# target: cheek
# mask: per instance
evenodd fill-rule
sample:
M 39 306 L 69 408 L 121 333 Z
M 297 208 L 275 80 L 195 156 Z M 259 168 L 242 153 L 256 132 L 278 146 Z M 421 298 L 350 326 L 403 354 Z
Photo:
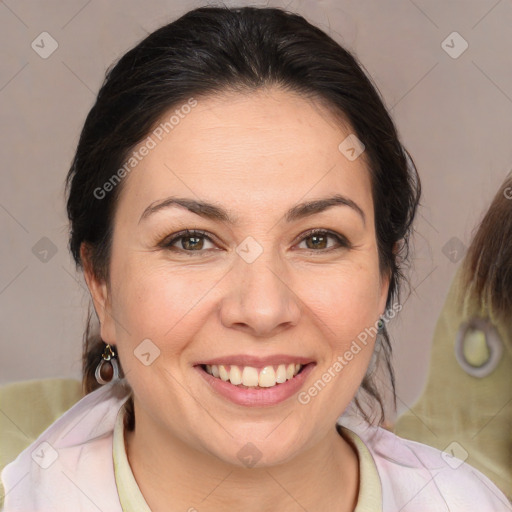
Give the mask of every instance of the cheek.
M 169 372 L 173 373 L 172 368 L 179 362 L 181 354 L 188 342 L 183 332 L 184 325 L 190 337 L 192 325 L 186 325 L 185 319 L 189 320 L 186 313 L 189 301 L 184 295 L 186 288 L 182 286 L 181 280 L 150 271 L 144 271 L 142 266 L 133 266 L 118 283 L 113 304 L 116 317 L 116 339 L 118 343 L 120 362 L 131 386 L 138 395 L 145 397 L 155 392 L 155 382 L 168 382 L 170 378 Z M 165 339 L 173 342 L 163 343 Z M 171 381 L 168 388 L 172 387 Z
M 302 290 L 299 294 L 305 304 L 314 312 L 314 316 L 319 320 L 319 324 L 324 326 L 326 336 L 335 343 L 343 345 L 355 337 L 362 331 L 376 322 L 380 313 L 379 308 L 380 297 L 379 288 L 379 274 L 373 270 L 373 264 L 361 264 L 355 265 L 349 265 L 336 271 L 319 273 L 314 277 L 314 287 L 310 279 L 304 284 Z
M 367 370 L 373 353 L 376 331 L 376 320 L 379 316 L 377 295 L 374 290 L 378 276 L 359 267 L 353 266 L 349 271 L 340 273 L 337 279 L 331 280 L 326 278 L 317 282 L 319 286 L 312 289 L 305 286 L 303 292 L 307 304 L 312 312 L 310 316 L 314 323 L 314 328 L 318 334 L 319 352 L 322 356 L 317 380 L 299 396 L 300 403 L 308 404 L 308 413 L 315 417 L 325 416 L 325 407 L 328 402 L 330 410 L 341 414 L 356 394 Z
M 122 273 L 118 273 L 116 290 L 113 306 L 114 314 L 123 328 L 116 329 L 123 343 L 133 349 L 145 339 L 150 339 L 161 348 L 164 340 L 172 339 L 172 344 L 166 343 L 166 353 L 179 352 L 182 346 L 181 339 L 185 342 L 184 331 L 190 336 L 199 320 L 194 313 L 194 308 L 210 287 L 206 281 L 194 276 L 194 272 L 181 273 L 175 271 L 171 272 L 162 265 L 148 266 L 139 261 L 125 266 Z

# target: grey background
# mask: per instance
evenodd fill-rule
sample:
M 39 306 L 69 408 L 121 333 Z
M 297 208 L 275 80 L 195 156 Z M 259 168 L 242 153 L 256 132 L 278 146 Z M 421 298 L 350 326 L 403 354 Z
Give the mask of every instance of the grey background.
M 512 164 L 512 81 L 511 51 L 512 45 L 512 2 L 504 0 L 454 1 L 400 0 L 314 1 L 285 2 L 224 2 L 228 5 L 268 5 L 285 7 L 301 14 L 355 53 L 379 88 L 399 130 L 403 142 L 415 160 L 424 186 L 413 245 L 414 265 L 409 274 L 414 293 L 406 300 L 400 317 L 389 325 L 394 344 L 399 414 L 417 398 L 426 382 L 433 329 L 463 251 L 449 255 L 448 249 L 467 246 L 472 233 Z M 76 273 L 67 249 L 67 221 L 64 198 L 64 180 L 83 123 L 109 65 L 150 32 L 204 2 L 167 0 L 125 1 L 80 0 L 35 2 L 10 0 L 0 3 L 0 41 L 1 49 L 0 84 L 1 139 L 0 222 L 2 237 L 0 248 L 0 314 L 1 336 L 0 383 L 57 376 L 80 378 L 82 335 L 89 299 L 82 276 Z M 457 31 L 469 47 L 455 59 L 444 48 L 459 53 L 463 41 L 452 32 Z M 49 33 L 59 46 L 47 59 L 40 56 L 51 49 L 51 40 L 43 32 Z

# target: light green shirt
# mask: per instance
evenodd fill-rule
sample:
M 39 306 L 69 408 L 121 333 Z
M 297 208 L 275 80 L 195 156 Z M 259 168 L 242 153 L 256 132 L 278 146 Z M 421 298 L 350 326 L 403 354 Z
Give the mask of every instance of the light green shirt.
M 125 409 L 123 405 L 118 413 L 113 434 L 113 455 L 115 478 L 118 492 L 123 512 L 151 512 L 140 490 L 132 472 L 127 458 L 124 440 L 124 426 L 123 422 Z M 340 426 L 344 434 L 353 442 L 358 454 L 360 474 L 360 484 L 357 504 L 354 512 L 382 511 L 382 493 L 380 479 L 373 458 L 364 443 L 355 433 L 344 426 Z

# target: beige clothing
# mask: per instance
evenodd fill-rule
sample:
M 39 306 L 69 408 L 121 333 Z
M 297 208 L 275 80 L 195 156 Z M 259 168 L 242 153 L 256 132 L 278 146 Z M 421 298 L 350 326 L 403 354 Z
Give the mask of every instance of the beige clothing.
M 123 406 L 117 415 L 113 436 L 113 451 L 114 469 L 117 488 L 123 512 L 151 512 L 138 486 L 130 467 L 125 450 L 123 420 L 125 410 Z M 356 434 L 347 428 L 340 425 L 345 435 L 353 442 L 358 454 L 360 471 L 360 484 L 357 504 L 355 512 L 376 512 L 382 510 L 382 496 L 381 485 L 376 467 L 373 458 L 363 442 Z

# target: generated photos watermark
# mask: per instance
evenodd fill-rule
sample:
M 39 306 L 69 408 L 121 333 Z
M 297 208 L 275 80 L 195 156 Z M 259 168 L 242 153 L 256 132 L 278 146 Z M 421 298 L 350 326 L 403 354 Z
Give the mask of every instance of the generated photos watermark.
M 130 157 L 126 159 L 124 165 L 115 172 L 102 186 L 95 189 L 93 194 L 96 199 L 101 200 L 119 184 L 123 178 L 127 176 L 149 152 L 157 146 L 158 142 L 162 141 L 166 134 L 170 133 L 180 122 L 198 104 L 197 100 L 192 97 L 179 108 L 175 109 L 167 121 L 161 122 L 143 142 L 138 149 L 133 151 Z
M 350 346 L 342 355 L 338 355 L 337 360 L 319 377 L 315 383 L 306 390 L 299 393 L 297 396 L 298 401 L 303 405 L 308 404 L 313 397 L 317 396 L 319 392 L 323 390 L 329 382 L 335 378 L 354 358 L 362 349 L 362 346 L 367 346 L 368 338 L 377 336 L 379 320 L 373 326 L 365 328 L 352 342 Z M 391 309 L 387 310 L 380 320 L 386 322 L 394 318 L 398 312 L 402 310 L 402 305 L 398 303 L 394 303 Z

